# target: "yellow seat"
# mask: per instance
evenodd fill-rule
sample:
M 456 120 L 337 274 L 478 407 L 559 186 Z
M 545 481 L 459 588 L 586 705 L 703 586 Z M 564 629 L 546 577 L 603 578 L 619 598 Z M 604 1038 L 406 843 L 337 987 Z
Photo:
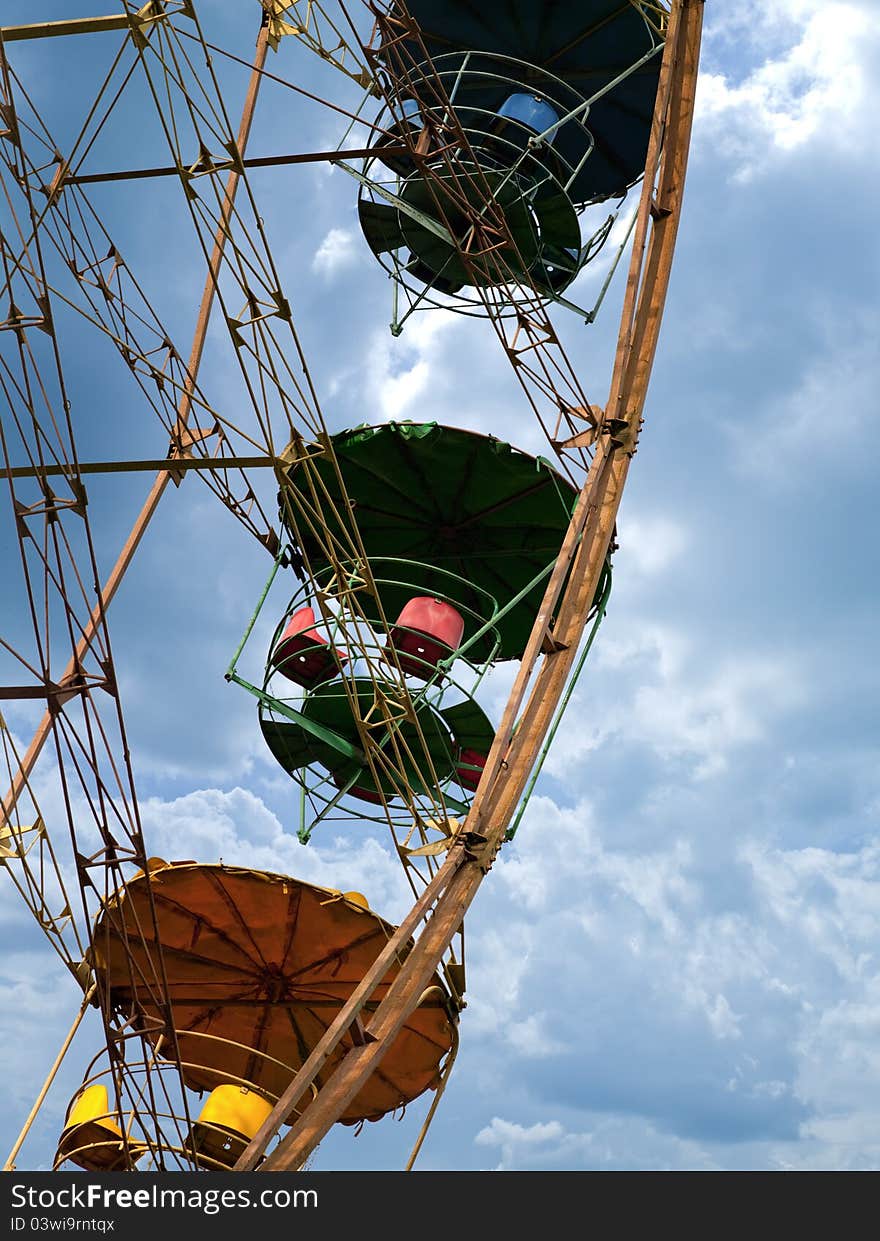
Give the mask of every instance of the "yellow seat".
M 105 1085 L 96 1083 L 79 1092 L 72 1101 L 56 1153 L 55 1166 L 64 1161 L 69 1161 L 88 1171 L 119 1171 L 127 1166 L 129 1156 L 135 1159 L 142 1151 L 130 1152 L 117 1122 L 109 1113 L 108 1091 Z
M 333 899 L 340 898 L 369 912 L 370 909 L 368 901 L 365 895 L 357 891 L 348 891 L 344 892 L 339 889 L 334 888 L 326 889 L 331 893 Z
M 159 857 L 151 857 L 147 859 L 146 869 L 151 875 L 153 871 L 167 868 L 168 864 L 166 860 Z M 137 879 L 144 874 L 144 870 L 138 870 L 131 876 L 131 880 Z
M 232 1084 L 222 1084 L 212 1090 L 192 1128 L 188 1146 L 196 1157 L 201 1156 L 231 1167 L 271 1113 L 273 1105 L 260 1095 L 245 1087 Z

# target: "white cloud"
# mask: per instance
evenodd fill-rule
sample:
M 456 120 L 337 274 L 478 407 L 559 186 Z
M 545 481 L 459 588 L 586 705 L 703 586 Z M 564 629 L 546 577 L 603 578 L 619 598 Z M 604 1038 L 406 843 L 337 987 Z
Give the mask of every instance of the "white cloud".
M 660 929 L 670 940 L 684 939 L 688 933 L 682 917 L 695 903 L 695 890 L 686 877 L 691 858 L 690 847 L 683 842 L 673 842 L 667 854 L 656 853 L 636 858 L 602 850 L 594 859 L 595 872 L 602 881 L 633 902 L 652 928 Z
M 499 1151 L 499 1160 L 493 1171 L 507 1171 L 548 1167 L 586 1168 L 601 1170 L 623 1168 L 664 1170 L 686 1168 L 701 1170 L 718 1170 L 718 1165 L 697 1144 L 684 1141 L 633 1118 L 590 1116 L 591 1128 L 579 1130 L 568 1128 L 555 1121 L 538 1121 L 527 1126 L 496 1116 L 479 1131 L 474 1140 L 477 1146 Z
M 629 1075 L 642 1069 L 625 1049 L 641 1020 L 669 1033 L 661 1058 L 671 1068 L 683 1054 L 699 1057 L 690 1067 L 712 1092 L 736 1097 L 745 1114 L 765 1115 L 768 1108 L 805 1109 L 802 1147 L 795 1135 L 746 1154 L 764 1164 L 808 1166 L 814 1141 L 827 1142 L 826 1158 L 839 1166 L 856 1166 L 878 1148 L 867 1119 L 880 1111 L 879 1073 L 880 994 L 875 947 L 880 871 L 876 844 L 848 856 L 811 848 L 776 850 L 754 836 L 724 863 L 749 888 L 748 911 L 730 912 L 692 846 L 673 840 L 641 852 L 614 848 L 617 823 L 598 828 L 584 804 L 564 812 L 543 796 L 535 800 L 515 845 L 497 863 L 498 883 L 511 900 L 494 898 L 493 918 L 503 918 L 508 963 L 518 971 L 491 1040 L 497 1054 L 557 1066 L 562 1077 L 579 1061 L 586 1080 L 560 1096 L 560 1107 L 533 1125 L 496 1118 L 479 1132 L 479 1144 L 501 1148 L 501 1167 L 542 1167 L 539 1148 L 560 1142 L 552 1157 L 563 1166 L 602 1166 L 593 1126 L 587 1143 L 562 1120 L 564 1104 L 590 1098 L 590 1077 L 601 1063 L 602 1087 L 627 1097 Z M 678 1105 L 673 1088 L 650 1124 L 639 1129 L 652 1167 L 671 1157 L 656 1129 L 675 1134 Z M 476 981 L 483 1000 L 504 983 L 504 966 L 497 942 L 487 958 L 483 936 L 472 948 Z M 677 1166 L 711 1166 L 720 1151 L 704 1144 L 680 1147 Z M 614 1142 L 605 1152 L 609 1160 L 637 1161 Z M 611 998 L 623 990 L 630 997 L 621 1011 Z M 571 995 L 580 996 L 577 1014 L 568 1010 Z M 600 1122 L 614 1127 L 621 1121 L 606 1114 Z M 845 1113 L 832 1119 L 833 1098 Z M 594 905 L 603 911 L 598 921 L 588 916 Z M 620 1010 L 629 1029 L 617 1026 Z
M 552 1033 L 552 1016 L 545 1012 L 528 1014 L 522 1021 L 513 1023 L 506 1032 L 506 1037 L 509 1044 L 517 1053 L 527 1059 L 544 1059 L 565 1050 L 564 1044 L 556 1040 Z
M 417 315 L 407 323 L 404 336 L 395 339 L 386 330 L 373 335 L 369 355 L 370 359 L 368 377 L 369 391 L 381 420 L 420 416 L 418 404 L 440 385 L 443 372 L 440 359 L 448 335 L 455 329 L 454 317 L 429 312 Z M 436 416 L 432 407 L 429 420 Z
M 678 560 L 688 547 L 690 539 L 687 529 L 678 521 L 664 514 L 644 515 L 625 511 L 618 522 L 620 551 L 614 563 L 627 574 L 635 573 L 647 577 L 654 577 L 662 573 Z
M 357 264 L 362 257 L 362 241 L 350 230 L 334 227 L 326 235 L 316 251 L 311 265 L 314 272 L 325 277 L 330 278 Z
M 783 48 L 754 65 L 739 80 L 705 66 L 698 81 L 696 126 L 700 138 L 720 147 L 730 160 L 733 173 L 740 179 L 756 176 L 771 153 L 791 151 L 814 142 L 852 148 L 858 136 L 868 132 L 872 85 L 871 60 L 876 42 L 875 26 L 868 10 L 852 3 L 819 3 L 815 0 L 790 0 L 769 10 L 763 5 L 749 5 L 725 26 L 722 15 L 717 35 L 752 38 L 757 45 L 765 33 L 771 36 L 770 46 L 784 39 Z
M 195 860 L 251 867 L 289 875 L 323 886 L 362 891 L 378 914 L 391 920 L 403 916 L 412 899 L 398 861 L 372 837 L 349 833 L 342 837 L 330 833 L 305 847 L 296 839 L 293 823 L 284 825 L 259 797 L 248 790 L 236 787 L 229 790 L 201 789 L 169 802 L 153 797 L 141 802 L 144 831 L 152 852 L 168 861 L 182 860 L 181 849 Z
M 539 1123 L 527 1127 L 494 1116 L 489 1125 L 479 1131 L 474 1140 L 477 1145 L 501 1149 L 501 1160 L 495 1170 L 509 1170 L 521 1165 L 523 1154 L 527 1152 L 531 1157 L 540 1148 L 557 1147 L 566 1134 L 559 1122 Z
M 655 748 L 661 758 L 690 753 L 697 761 L 694 774 L 702 778 L 724 769 L 730 760 L 730 752 L 745 743 L 754 742 L 767 735 L 772 722 L 778 715 L 799 705 L 803 700 L 803 689 L 797 674 L 776 659 L 761 655 L 727 660 L 695 686 L 668 683 L 639 688 L 633 703 L 635 732 Z
M 512 1014 L 517 1011 L 522 999 L 521 992 L 522 981 L 528 972 L 530 959 L 530 947 L 535 938 L 534 929 L 521 920 L 514 925 L 500 929 L 489 926 L 482 938 L 481 950 L 468 967 L 468 1025 L 477 1037 L 497 1037 L 508 1028 Z
M 812 847 L 794 851 L 766 851 L 752 843 L 744 849 L 743 858 L 751 868 L 756 889 L 769 903 L 773 916 L 788 929 L 809 938 L 826 964 L 832 966 L 840 979 L 854 985 L 875 985 L 878 961 L 873 941 L 880 905 L 880 846 L 874 842 L 853 854 Z
M 622 740 L 647 747 L 663 760 L 686 759 L 694 779 L 705 779 L 725 770 L 738 750 L 766 737 L 779 719 L 804 704 L 807 694 L 806 679 L 794 652 L 730 651 L 715 655 L 683 631 L 623 614 L 614 626 L 606 621 L 581 684 L 573 696 L 566 715 L 567 727 L 561 728 L 548 758 L 547 770 L 558 777 L 571 777 L 576 763 L 587 754 Z M 645 559 L 650 565 L 672 552 L 662 547 L 652 549 L 649 543 Z
M 513 1140 L 518 1144 L 526 1144 L 531 1145 L 544 1143 L 551 1140 L 557 1140 L 563 1133 L 562 1127 L 556 1122 L 544 1124 L 536 1124 L 528 1128 L 507 1122 L 495 1116 L 489 1125 L 475 1136 L 475 1141 L 480 1145 L 499 1145 Z

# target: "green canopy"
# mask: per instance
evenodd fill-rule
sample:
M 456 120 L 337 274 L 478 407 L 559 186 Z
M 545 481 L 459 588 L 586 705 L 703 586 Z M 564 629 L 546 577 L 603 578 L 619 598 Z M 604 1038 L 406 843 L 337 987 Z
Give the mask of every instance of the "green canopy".
M 496 438 L 434 423 L 395 422 L 343 431 L 331 437 L 336 456 L 388 623 L 394 623 L 407 600 L 416 594 L 442 595 L 465 608 L 464 643 L 492 614 L 491 596 L 499 611 L 556 561 L 577 495 L 576 489 L 542 458 L 529 456 Z M 497 622 L 498 660 L 522 657 L 547 583 L 545 575 Z M 326 456 L 312 458 L 336 512 L 344 509 L 333 465 Z M 326 554 L 316 538 L 304 533 L 302 550 L 316 575 L 328 567 Z M 466 653 L 476 663 L 492 656 L 497 635 L 489 632 Z M 291 467 L 290 487 L 306 486 L 300 466 Z M 335 515 L 327 521 L 329 535 L 340 533 Z M 387 563 L 387 557 L 408 563 Z

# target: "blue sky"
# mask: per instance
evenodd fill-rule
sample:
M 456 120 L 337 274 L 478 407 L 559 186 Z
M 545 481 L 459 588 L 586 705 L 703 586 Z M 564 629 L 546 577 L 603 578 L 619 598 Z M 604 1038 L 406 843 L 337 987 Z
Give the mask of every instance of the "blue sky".
M 623 499 L 612 605 L 520 830 L 484 883 L 468 919 L 468 1000 L 458 1061 L 417 1166 L 424 1169 L 866 1169 L 880 1166 L 880 796 L 878 750 L 876 427 L 880 373 L 875 115 L 880 104 L 880 38 L 870 0 L 709 0 L 685 209 L 642 440 Z M 381 839 L 353 829 L 295 842 L 290 787 L 262 745 L 251 700 L 222 677 L 271 566 L 197 479 L 167 495 L 109 616 L 149 852 L 249 864 L 368 894 L 373 908 L 396 920 L 409 904 L 399 868 Z M 392 339 L 389 284 L 358 235 L 354 185 L 343 173 L 305 167 L 251 178 L 331 429 L 395 417 L 424 418 L 494 433 L 539 452 L 542 439 L 488 325 L 434 312 Z M 78 999 L 7 885 L 0 910 L 7 944 L 0 976 L 4 1145 L 11 1146 Z M 95 191 L 94 203 L 185 353 L 203 278 L 176 185 L 153 183 Z M 63 315 L 65 358 L 82 458 L 164 455 L 161 430 L 106 343 Z M 75 132 L 116 35 L 78 42 L 75 59 L 58 45 L 17 45 L 11 58 L 61 139 Z M 250 149 L 258 155 L 335 145 L 343 122 L 277 86 L 265 88 Z M 402 1119 L 329 1134 L 313 1158 L 313 1168 L 402 1168 L 425 1114 L 422 1099 Z M 102 567 L 108 570 L 149 485 L 146 477 L 93 481 L 89 505 Z M 593 329 L 555 315 L 586 390 L 601 404 L 607 391 L 620 285 Z M 67 1101 L 100 1033 L 86 1023 L 18 1166 L 47 1167 Z M 133 99 L 122 124 L 95 146 L 92 168 L 166 162 L 152 119 Z M 257 6 L 205 0 L 197 6 L 209 37 L 249 57 Z M 357 92 L 287 39 L 269 69 L 350 102 Z M 213 327 L 202 375 L 206 391 L 232 407 L 236 381 L 224 333 Z M 3 632 L 15 631 L 19 571 L 6 533 L 2 545 L 13 590 L 3 601 Z M 57 811 L 57 784 L 48 751 L 38 777 L 42 804 Z M 31 0 L 4 0 L 3 22 L 35 20 Z M 241 104 L 244 74 L 222 69 L 230 112 Z M 34 712 L 11 706 L 6 718 L 23 743 Z M 588 303 L 604 277 L 601 269 L 583 273 L 576 291 Z M 254 672 L 275 620 L 265 615 L 254 634 Z M 44 2 L 40 17 L 83 15 L 81 5 Z M 494 681 L 487 706 L 498 713 L 509 669 Z

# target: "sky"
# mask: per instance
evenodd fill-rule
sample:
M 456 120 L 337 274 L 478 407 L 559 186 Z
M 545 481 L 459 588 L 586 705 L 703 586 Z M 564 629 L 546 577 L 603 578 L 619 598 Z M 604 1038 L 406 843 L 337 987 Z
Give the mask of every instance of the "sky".
M 860 1170 L 880 1168 L 880 735 L 880 669 L 871 654 L 878 606 L 877 483 L 879 366 L 876 116 L 880 101 L 880 39 L 873 0 L 708 0 L 684 211 L 642 437 L 621 505 L 612 602 L 515 840 L 504 847 L 467 917 L 468 991 L 458 1059 L 416 1166 L 423 1170 Z M 405 915 L 409 895 L 385 841 L 357 827 L 296 842 L 291 787 L 262 744 L 252 699 L 222 677 L 272 566 L 197 479 L 166 495 L 108 614 L 148 853 L 250 865 L 369 895 L 371 906 L 393 921 Z M 396 418 L 428 419 L 497 434 L 528 451 L 544 452 L 541 435 L 487 323 L 432 311 L 392 338 L 390 286 L 358 233 L 355 184 L 341 172 L 311 167 L 255 172 L 250 180 L 331 429 Z M 5 881 L 0 909 L 6 944 L 0 975 L 2 1146 L 10 1147 L 77 1008 L 77 993 Z M 93 202 L 186 354 L 204 274 L 175 184 L 151 182 L 95 190 Z M 164 455 L 162 430 L 104 340 L 61 312 L 58 319 L 81 459 Z M 75 58 L 46 43 L 17 44 L 10 58 L 61 141 L 75 132 L 119 36 L 82 38 Z M 355 1133 L 336 1126 L 311 1159 L 314 1170 L 403 1168 L 429 1101 Z M 343 119 L 267 82 L 251 141 L 253 154 L 329 147 L 343 138 Z M 101 568 L 108 571 L 149 486 L 148 477 L 127 475 L 90 482 L 90 513 Z M 554 311 L 584 388 L 601 405 L 608 390 L 621 282 L 593 327 Z M 66 1105 L 101 1037 L 86 1021 L 17 1165 L 48 1168 Z M 154 120 L 136 99 L 91 155 L 94 169 L 164 162 Z M 253 45 L 255 5 L 203 0 L 196 5 L 209 38 L 247 58 Z M 349 103 L 357 96 L 347 81 L 286 39 L 268 68 Z M 233 401 L 234 369 L 222 328 L 212 323 L 202 376 L 206 389 Z M 16 631 L 21 584 L 5 498 L 3 632 Z M 46 807 L 59 813 L 56 774 L 47 751 L 36 779 Z M 231 113 L 240 107 L 246 75 L 225 63 L 220 71 Z M 3 704 L 13 734 L 26 745 L 34 707 Z M 34 21 L 32 0 L 3 0 L 3 22 Z M 585 270 L 574 288 L 585 303 L 596 297 L 605 269 Z M 492 681 L 484 704 L 497 721 L 511 669 Z M 275 623 L 265 614 L 253 634 L 253 675 Z M 43 1 L 46 20 L 83 14 L 80 4 Z

